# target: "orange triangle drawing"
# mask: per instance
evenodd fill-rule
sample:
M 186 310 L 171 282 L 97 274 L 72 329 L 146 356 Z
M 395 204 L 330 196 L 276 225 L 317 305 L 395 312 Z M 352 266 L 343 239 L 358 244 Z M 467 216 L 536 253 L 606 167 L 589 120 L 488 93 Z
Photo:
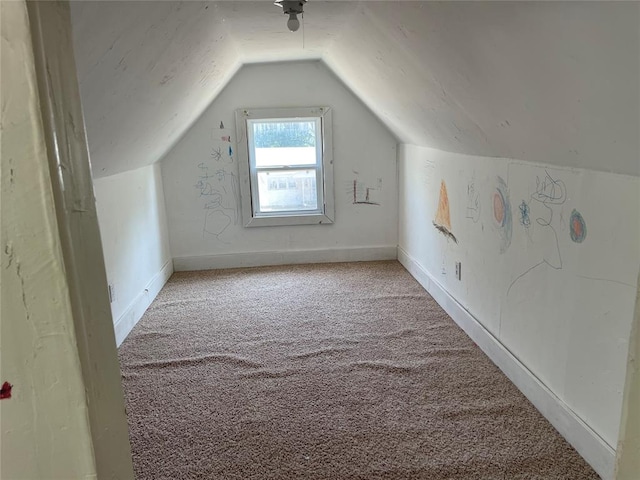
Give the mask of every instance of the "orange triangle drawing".
M 440 232 L 457 243 L 457 240 L 451 231 L 451 226 L 449 202 L 448 197 L 446 183 L 442 180 L 441 182 L 439 200 L 437 211 L 433 224 Z

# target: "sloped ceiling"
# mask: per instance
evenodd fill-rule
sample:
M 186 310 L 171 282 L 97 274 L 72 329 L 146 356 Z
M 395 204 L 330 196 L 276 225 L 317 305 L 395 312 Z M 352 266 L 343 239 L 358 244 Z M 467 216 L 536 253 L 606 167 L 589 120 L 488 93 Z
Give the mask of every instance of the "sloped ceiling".
M 99 177 L 137 168 L 159 160 L 204 110 L 243 63 L 321 58 L 403 142 L 467 154 L 503 157 L 640 175 L 640 4 L 633 2 L 448 2 L 310 1 L 305 8 L 304 28 L 294 34 L 287 32 L 283 12 L 268 1 L 178 2 L 72 2 L 75 50 L 94 176 Z
M 406 2 L 399 6 L 391 2 L 368 2 L 349 29 L 344 31 L 339 43 L 350 47 L 331 49 L 325 57 L 327 63 L 403 141 L 453 152 L 510 158 L 640 175 L 640 4 L 603 2 Z

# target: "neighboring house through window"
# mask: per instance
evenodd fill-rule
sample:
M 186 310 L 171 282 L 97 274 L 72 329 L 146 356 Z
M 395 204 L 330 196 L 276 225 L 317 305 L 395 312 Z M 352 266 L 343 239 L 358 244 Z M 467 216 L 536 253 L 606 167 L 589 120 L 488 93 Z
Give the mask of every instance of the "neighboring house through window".
M 243 222 L 247 227 L 264 226 L 334 223 L 333 171 L 331 109 L 327 107 L 304 107 L 298 108 L 242 109 L 236 111 L 239 164 Z

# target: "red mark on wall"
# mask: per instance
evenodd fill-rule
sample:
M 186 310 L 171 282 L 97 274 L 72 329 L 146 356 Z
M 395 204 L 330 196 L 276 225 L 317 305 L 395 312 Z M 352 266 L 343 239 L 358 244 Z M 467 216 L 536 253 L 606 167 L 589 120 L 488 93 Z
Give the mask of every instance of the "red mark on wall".
M 2 399 L 6 399 L 11 398 L 11 395 L 12 385 L 5 381 L 0 389 L 0 400 Z

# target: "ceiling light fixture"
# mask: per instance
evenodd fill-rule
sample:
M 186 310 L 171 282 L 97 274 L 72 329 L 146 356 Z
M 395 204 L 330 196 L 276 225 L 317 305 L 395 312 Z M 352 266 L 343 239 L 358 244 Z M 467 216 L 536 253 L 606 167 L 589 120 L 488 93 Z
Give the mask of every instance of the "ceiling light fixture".
M 282 8 L 284 14 L 289 15 L 289 20 L 288 18 L 287 25 L 288 29 L 292 32 L 296 32 L 299 28 L 300 22 L 297 17 L 298 13 L 299 14 L 303 15 L 303 7 L 307 0 L 276 0 L 274 4 Z

